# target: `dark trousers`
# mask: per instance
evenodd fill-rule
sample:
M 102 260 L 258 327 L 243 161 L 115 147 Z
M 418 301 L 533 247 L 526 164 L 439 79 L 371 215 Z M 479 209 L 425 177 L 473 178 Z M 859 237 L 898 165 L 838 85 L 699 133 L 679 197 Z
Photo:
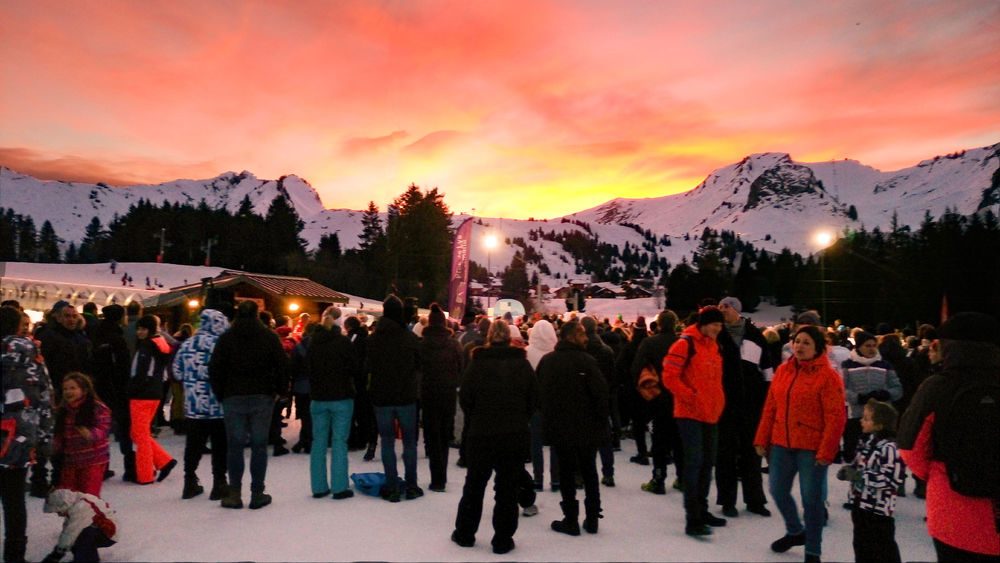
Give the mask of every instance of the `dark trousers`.
M 672 417 L 672 411 L 664 408 L 659 408 L 653 411 L 652 422 L 652 447 L 651 452 L 653 460 L 654 475 L 657 469 L 661 470 L 661 475 L 666 475 L 666 467 L 672 461 L 675 465 L 677 475 L 683 481 L 684 458 L 683 453 L 684 447 L 678 429 L 677 421 Z
M 360 391 L 364 387 L 359 387 L 359 391 L 355 398 L 355 406 L 353 416 L 351 435 L 349 439 L 349 446 L 358 448 L 373 447 L 377 444 L 378 438 L 378 432 L 374 409 L 367 391 Z
M 467 470 L 465 483 L 456 518 L 455 529 L 458 536 L 464 539 L 474 539 L 481 520 L 485 490 L 492 473 L 496 473 L 494 482 L 495 502 L 492 520 L 494 532 L 493 545 L 506 543 L 512 538 L 518 527 L 518 484 L 524 469 L 524 462 L 530 437 L 521 433 L 497 436 L 479 437 L 467 437 L 465 441 Z
M 100 558 L 98 552 L 98 548 L 108 547 L 116 544 L 105 533 L 95 526 L 89 526 L 83 530 L 77 538 L 72 548 L 73 558 L 74 563 L 93 562 L 99 562 Z
M 282 435 L 283 410 L 288 403 L 288 399 L 284 397 L 279 397 L 274 403 L 268 431 L 268 444 L 278 447 L 284 445 Z
M 209 440 L 211 441 L 211 459 L 212 475 L 214 480 L 222 480 L 226 479 L 228 449 L 225 423 L 223 419 L 202 419 L 186 418 L 187 433 L 185 437 L 184 468 L 185 477 L 195 476 L 205 447 Z
M 599 514 L 601 504 L 600 497 L 600 488 L 596 465 L 597 448 L 577 446 L 554 445 L 553 447 L 559 459 L 559 471 L 561 486 L 560 491 L 564 505 L 576 502 L 576 489 L 574 485 L 577 473 L 581 474 L 584 482 L 585 500 L 585 506 L 588 514 Z
M 846 422 L 843 434 L 843 446 L 842 450 L 844 463 L 850 464 L 854 459 L 859 439 L 862 433 L 861 429 L 860 418 L 849 418 Z
M 612 447 L 620 447 L 620 441 L 622 430 L 622 419 L 619 399 L 620 387 L 616 384 L 609 384 L 609 408 L 611 424 L 612 442 Z
M 900 563 L 901 559 L 899 550 L 895 538 L 895 525 L 894 518 L 859 509 L 856 505 L 852 510 L 853 534 L 853 545 L 856 563 Z
M 975 553 L 960 549 L 944 543 L 937 539 L 933 539 L 934 545 L 937 555 L 939 563 L 996 563 L 1000 562 L 1000 556 Z
M 223 399 L 224 414 L 227 436 L 227 467 L 230 488 L 238 491 L 241 487 L 245 468 L 244 449 L 248 441 L 251 449 L 250 467 L 251 481 L 251 492 L 264 492 L 268 458 L 267 451 L 268 432 L 274 408 L 274 398 L 268 395 L 240 395 Z
M 116 438 L 119 444 L 119 451 L 123 455 L 124 465 L 124 473 L 123 477 L 128 478 L 135 479 L 135 456 L 133 444 L 131 437 L 131 419 L 128 398 L 116 399 L 115 405 L 112 406 L 112 420 Z M 120 393 L 124 397 L 124 390 Z
M 713 466 L 716 455 L 718 438 L 717 425 L 702 422 L 690 419 L 681 418 L 676 420 L 678 430 L 683 443 L 684 457 L 683 479 L 684 487 L 684 502 L 687 521 L 694 524 L 702 524 L 708 507 L 707 499 L 711 483 Z
M 759 507 L 767 503 L 763 488 L 761 468 L 761 457 L 757 455 L 753 445 L 753 434 L 757 424 L 735 421 L 721 421 L 718 427 L 718 447 L 715 474 L 717 493 L 717 504 L 724 506 L 735 506 L 739 484 L 742 483 L 744 503 L 749 507 Z
M 313 423 L 310 410 L 311 406 L 311 398 L 309 393 L 297 393 L 293 395 L 295 407 L 296 416 L 300 421 L 300 431 L 298 440 L 298 444 L 302 446 L 311 446 L 313 439 Z
M 4 537 L 6 541 L 11 542 L 19 538 L 24 538 L 26 533 L 27 516 L 25 498 L 25 481 L 27 473 L 27 468 L 0 468 L 0 499 L 3 505 Z
M 422 410 L 425 452 L 429 462 L 431 486 L 442 487 L 447 483 L 447 469 L 449 454 L 449 440 L 453 428 L 456 409 L 455 392 L 425 397 L 421 403 Z

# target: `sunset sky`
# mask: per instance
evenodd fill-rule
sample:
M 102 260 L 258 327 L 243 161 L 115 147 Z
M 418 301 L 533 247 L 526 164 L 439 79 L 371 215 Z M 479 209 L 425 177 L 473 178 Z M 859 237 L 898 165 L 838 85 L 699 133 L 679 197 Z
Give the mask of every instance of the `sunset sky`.
M 327 207 L 361 209 L 372 199 L 382 208 L 410 184 L 441 189 L 452 211 L 516 218 L 557 216 L 588 208 L 615 197 L 654 197 L 692 188 L 714 169 L 756 152 L 787 151 L 799 162 L 851 158 L 887 171 L 914 165 L 922 158 L 1000 142 L 1000 2 L 992 0 L 802 2 L 798 0 L 729 2 L 544 0 L 462 1 L 74 1 L 0 0 L 0 164 L 41 178 L 129 184 L 213 177 L 223 172 L 249 170 L 262 179 L 294 173 L 310 181 Z

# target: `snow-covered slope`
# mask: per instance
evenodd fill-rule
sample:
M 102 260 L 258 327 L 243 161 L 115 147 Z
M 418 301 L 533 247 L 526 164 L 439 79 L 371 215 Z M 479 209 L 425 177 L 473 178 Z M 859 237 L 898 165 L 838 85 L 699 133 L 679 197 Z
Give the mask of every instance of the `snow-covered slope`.
M 540 228 L 547 232 L 588 231 L 602 242 L 641 247 L 645 239 L 636 227 L 670 239 L 671 246 L 656 244 L 656 254 L 675 265 L 697 247 L 697 237 L 705 227 L 732 231 L 760 248 L 777 251 L 785 246 L 799 253 L 812 253 L 811 234 L 822 228 L 837 232 L 849 229 L 887 227 L 894 212 L 902 224 L 916 227 L 927 211 L 938 217 L 949 207 L 967 215 L 990 205 L 1000 205 L 1000 143 L 927 160 L 897 172 L 883 172 L 851 160 L 800 164 L 784 153 L 755 154 L 713 172 L 693 190 L 682 194 L 643 199 L 619 199 L 561 218 L 535 221 L 481 218 L 475 237 L 488 228 L 501 236 L 501 246 L 488 254 L 483 245 L 473 244 L 472 258 L 498 272 L 509 264 L 516 248 L 503 242 L 519 237 L 529 240 L 529 231 Z M 0 166 L 0 206 L 33 218 L 37 226 L 47 219 L 66 242 L 82 239 L 86 224 L 96 215 L 105 225 L 143 197 L 159 205 L 162 201 L 198 204 L 202 199 L 209 205 L 234 211 L 248 195 L 256 212 L 264 214 L 274 197 L 281 193 L 288 198 L 306 224 L 302 236 L 313 249 L 324 234 L 338 233 L 342 249 L 357 247 L 363 212 L 343 209 L 324 209 L 316 191 L 304 180 L 291 174 L 272 181 L 259 179 L 249 172 L 227 173 L 208 180 L 180 180 L 156 185 L 115 188 L 100 184 L 42 181 Z M 530 241 L 559 280 L 542 280 L 554 284 L 578 274 L 570 256 L 556 242 Z M 455 226 L 467 217 L 455 216 Z
M 884 227 L 890 224 L 893 213 L 897 213 L 901 224 L 917 226 L 927 210 L 937 218 L 947 207 L 969 215 L 989 205 L 1000 203 L 994 178 L 1000 165 L 1000 148 L 999 144 L 926 160 L 913 167 L 893 172 L 882 172 L 852 160 L 816 163 L 795 163 L 788 154 L 770 153 L 752 155 L 735 164 L 716 170 L 693 190 L 682 194 L 646 199 L 616 199 L 591 209 L 576 213 L 573 217 L 590 223 L 611 224 L 632 223 L 659 233 L 679 234 L 700 232 L 705 226 L 737 232 L 743 239 L 770 250 L 786 247 L 799 252 L 809 253 L 811 233 L 821 228 L 839 232 L 845 229 Z M 849 217 L 851 205 L 857 211 L 857 221 Z

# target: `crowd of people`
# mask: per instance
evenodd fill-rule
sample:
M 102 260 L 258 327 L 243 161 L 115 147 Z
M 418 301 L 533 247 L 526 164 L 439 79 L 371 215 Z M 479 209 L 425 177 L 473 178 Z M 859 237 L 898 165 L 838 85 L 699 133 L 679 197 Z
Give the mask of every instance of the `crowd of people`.
M 16 302 L 5 302 L 0 312 L 3 346 L 3 434 L 0 468 L 4 521 L 4 561 L 23 561 L 26 543 L 25 494 L 47 498 L 46 510 L 67 517 L 64 533 L 47 561 L 58 561 L 70 550 L 77 561 L 97 560 L 97 549 L 117 542 L 114 511 L 101 498 L 102 483 L 117 474 L 109 465 L 112 435 L 123 453 L 122 479 L 140 486 L 165 481 L 179 463 L 156 440 L 166 423 L 185 436 L 182 499 L 205 494 L 197 473 L 201 458 L 210 450 L 212 482 L 209 498 L 232 510 L 244 507 L 245 448 L 250 450 L 249 509 L 261 509 L 273 502 L 265 487 L 269 456 L 308 454 L 312 497 L 344 500 L 353 497 L 347 452 L 362 449 L 367 462 L 379 452 L 384 478 L 376 493 L 389 503 L 423 497 L 417 451 L 422 432 L 431 492 L 447 490 L 451 449 L 457 446 L 464 480 L 451 540 L 463 548 L 475 545 L 488 481 L 495 480 L 492 550 L 501 555 L 513 550 L 519 517 L 536 515 L 535 494 L 545 488 L 548 446 L 548 486 L 561 495 L 561 515 L 550 528 L 563 535 L 597 534 L 602 517 L 601 488 L 616 486 L 614 462 L 624 440 L 634 440 L 636 453 L 628 462 L 652 467 L 642 491 L 666 495 L 670 466 L 675 473 L 671 486 L 684 492 L 685 535 L 709 537 L 743 511 L 758 517 L 771 517 L 763 480 L 783 521 L 783 534 L 770 545 L 778 553 L 803 545 L 806 561 L 820 561 L 823 528 L 829 516 L 827 473 L 832 464 L 841 464 L 835 477 L 852 483 L 843 507 L 852 513 L 857 561 L 900 561 L 892 519 L 897 496 L 907 494 L 907 471 L 915 478 L 911 493 L 927 500 L 927 525 L 941 561 L 1000 560 L 1000 490 L 988 481 L 997 476 L 995 415 L 1000 376 L 1000 323 L 985 314 L 960 312 L 938 327 L 923 325 L 913 334 L 880 325 L 871 330 L 824 324 L 814 310 L 774 327 L 757 327 L 734 296 L 708 301 L 683 321 L 670 309 L 630 323 L 575 314 L 493 318 L 468 314 L 455 323 L 434 303 L 422 318 L 413 303 L 390 294 L 376 323 L 329 306 L 315 323 L 309 315 L 275 317 L 250 300 L 203 309 L 197 328 L 185 324 L 172 333 L 137 303 L 78 309 L 60 300 L 34 328 Z M 976 445 L 986 456 L 971 455 L 952 437 L 971 415 L 988 425 Z M 298 441 L 288 450 L 281 431 L 292 414 L 300 420 Z M 802 512 L 790 493 L 797 476 Z M 397 465 L 397 440 L 402 441 L 402 477 Z

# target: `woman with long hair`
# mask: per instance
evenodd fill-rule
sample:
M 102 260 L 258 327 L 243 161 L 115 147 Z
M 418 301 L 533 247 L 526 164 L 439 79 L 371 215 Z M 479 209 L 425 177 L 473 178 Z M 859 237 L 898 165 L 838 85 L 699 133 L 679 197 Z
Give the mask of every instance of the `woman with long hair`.
M 98 397 L 90 377 L 80 372 L 70 372 L 64 376 L 62 384 L 62 400 L 55 412 L 53 451 L 60 467 L 56 486 L 100 497 L 104 474 L 110 461 L 108 437 L 111 429 L 111 410 Z

